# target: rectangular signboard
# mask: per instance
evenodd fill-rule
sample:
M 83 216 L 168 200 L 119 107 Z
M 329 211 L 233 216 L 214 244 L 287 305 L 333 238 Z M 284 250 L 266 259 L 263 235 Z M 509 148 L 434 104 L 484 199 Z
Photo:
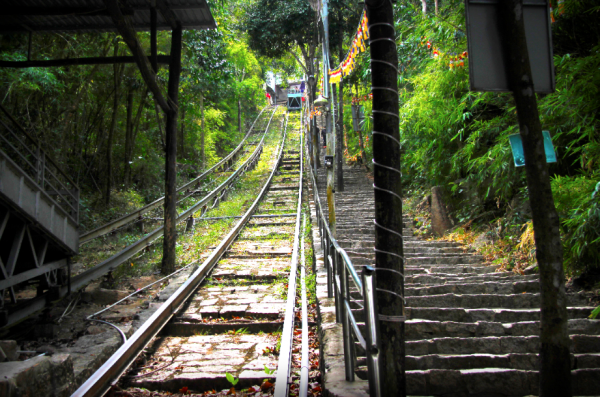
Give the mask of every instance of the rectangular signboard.
M 470 89 L 474 91 L 510 91 L 507 80 L 504 61 L 504 52 L 501 44 L 497 10 L 498 0 L 465 0 L 469 63 Z M 540 93 L 550 93 L 555 91 L 555 82 L 549 9 L 548 0 L 523 0 L 523 12 L 527 43 L 535 92 Z
M 525 161 L 524 152 L 522 141 L 520 134 L 513 134 L 509 136 L 509 141 L 511 146 L 515 167 L 521 167 L 525 165 Z M 556 163 L 557 161 L 556 154 L 554 149 L 549 131 L 545 130 L 543 132 L 544 147 L 546 158 L 547 163 Z

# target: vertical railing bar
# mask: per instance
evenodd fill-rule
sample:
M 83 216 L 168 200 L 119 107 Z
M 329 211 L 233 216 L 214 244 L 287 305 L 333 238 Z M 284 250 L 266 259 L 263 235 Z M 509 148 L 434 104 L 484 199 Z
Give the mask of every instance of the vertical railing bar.
M 335 271 L 333 279 L 335 284 L 334 290 L 336 294 L 335 304 L 336 314 L 336 323 L 342 323 L 343 315 L 343 292 L 341 288 L 341 269 L 339 265 L 338 253 L 332 245 L 331 250 L 333 253 L 331 256 L 333 260 L 333 267 Z
M 341 286 L 340 307 L 342 316 L 341 321 L 342 323 L 345 370 L 345 376 L 347 381 L 355 381 L 354 367 L 353 346 L 351 346 L 352 342 L 351 337 L 350 320 L 349 316 L 352 314 L 348 312 L 350 306 L 346 304 L 348 295 L 348 287 L 347 272 L 345 263 L 342 259 L 340 254 L 336 250 L 336 262 L 338 262 L 341 270 L 340 274 Z
M 379 358 L 380 350 L 379 327 L 379 323 L 377 307 L 375 297 L 375 282 L 374 278 L 375 274 L 375 269 L 370 266 L 365 266 L 362 273 L 363 285 L 363 291 L 365 302 L 365 307 L 364 311 L 367 334 L 366 343 L 367 346 L 366 351 L 368 370 L 369 392 L 370 397 L 381 397 L 381 393 L 382 387 L 381 383 L 380 362 Z

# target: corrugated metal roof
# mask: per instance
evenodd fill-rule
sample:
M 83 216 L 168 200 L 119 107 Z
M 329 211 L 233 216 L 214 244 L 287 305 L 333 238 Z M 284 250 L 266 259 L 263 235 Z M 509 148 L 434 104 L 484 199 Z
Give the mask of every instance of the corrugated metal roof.
M 0 33 L 28 32 L 32 31 L 55 32 L 75 31 L 82 32 L 100 32 L 117 31 L 112 19 L 106 12 L 104 2 L 100 0 L 3 0 L 0 9 Z M 185 29 L 192 30 L 217 28 L 206 0 L 164 0 Z M 131 18 L 131 22 L 134 28 L 139 31 L 148 31 L 150 27 L 150 2 L 146 0 L 121 0 L 123 12 Z M 161 30 L 171 30 L 170 26 L 158 11 L 158 18 L 157 28 Z

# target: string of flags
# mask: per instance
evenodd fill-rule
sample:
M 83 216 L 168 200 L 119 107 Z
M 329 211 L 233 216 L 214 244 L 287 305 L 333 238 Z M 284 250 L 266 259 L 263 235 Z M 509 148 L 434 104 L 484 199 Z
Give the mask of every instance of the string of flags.
M 564 12 L 564 4 L 563 0 L 558 0 L 556 9 L 553 9 L 551 1 L 550 4 L 550 10 L 551 22 L 554 23 L 559 15 L 562 15 Z
M 455 68 L 464 67 L 465 65 L 464 60 L 468 58 L 468 53 L 469 52 L 465 51 L 460 54 L 454 53 L 442 53 L 437 47 L 433 46 L 432 42 L 424 37 L 423 37 L 420 45 L 426 46 L 428 50 L 433 49 L 432 54 L 434 59 L 448 59 L 448 65 L 451 70 Z
M 358 104 L 365 101 L 372 100 L 373 96 L 373 95 L 371 92 L 370 94 L 362 96 L 363 97 L 353 97 L 351 101 L 351 102 L 353 105 Z
M 336 69 L 329 71 L 329 80 L 331 84 L 337 84 L 345 77 L 349 75 L 354 71 L 356 64 L 356 57 L 366 50 L 366 43 L 369 38 L 368 23 L 368 19 L 366 14 L 366 10 L 364 10 L 357 30 L 352 41 L 351 47 L 347 54 L 346 58 L 340 64 Z M 435 59 L 448 57 L 448 65 L 450 69 L 464 67 L 465 63 L 464 60 L 468 58 L 468 52 L 464 51 L 462 54 L 454 54 L 456 53 L 443 54 L 438 48 L 433 46 L 430 40 L 427 40 L 425 44 L 422 40 L 422 45 L 426 45 L 428 50 L 433 49 L 433 56 Z M 550 13 L 552 22 L 555 22 L 557 16 L 564 13 L 564 0 L 557 0 L 557 10 L 554 10 L 550 4 Z M 322 79 L 319 84 L 322 90 Z
M 319 116 L 323 113 L 322 112 L 318 110 L 313 110 L 313 111 L 309 113 L 309 115 L 310 119 L 315 118 L 313 117 Z
M 343 78 L 349 75 L 354 71 L 356 64 L 356 57 L 362 52 L 366 51 L 366 44 L 369 37 L 368 25 L 368 21 L 365 10 L 363 13 L 359 25 L 355 34 L 350 48 L 345 59 L 340 64 L 336 69 L 329 71 L 329 77 L 330 83 L 335 84 L 339 83 Z

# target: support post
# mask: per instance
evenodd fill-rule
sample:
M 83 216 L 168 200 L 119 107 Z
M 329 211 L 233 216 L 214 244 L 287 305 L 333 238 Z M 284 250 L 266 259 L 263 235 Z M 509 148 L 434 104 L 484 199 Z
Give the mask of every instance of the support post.
M 337 237 L 336 228 L 335 197 L 334 193 L 335 193 L 334 185 L 335 181 L 335 163 L 333 159 L 335 147 L 336 147 L 335 136 L 335 126 L 333 122 L 333 116 L 334 110 L 332 106 L 334 102 L 331 94 L 328 99 L 328 108 L 326 111 L 326 141 L 327 139 L 326 155 L 330 160 L 329 164 L 326 160 L 327 190 L 328 218 L 329 222 L 329 227 L 334 238 Z
M 150 28 L 151 33 L 150 37 L 151 45 L 151 64 L 153 69 L 156 74 L 158 70 L 157 51 L 157 11 L 154 3 L 150 8 L 151 24 L 151 30 Z
M 539 395 L 544 397 L 553 396 L 572 396 L 569 347 L 570 342 L 568 331 L 562 243 L 560 238 L 559 219 L 554 203 L 544 149 L 542 130 L 533 83 L 523 20 L 523 0 L 507 0 L 498 2 L 499 11 L 498 18 L 503 46 L 506 56 L 505 62 L 508 80 L 516 105 L 520 133 L 523 144 L 528 192 L 532 214 L 537 261 L 540 273 L 541 305 L 540 360 Z
M 28 40 L 28 46 L 27 57 L 27 61 L 31 61 L 32 47 L 32 31 L 29 31 Z
M 379 309 L 379 316 L 384 315 L 385 321 L 380 321 L 381 349 L 380 354 L 381 396 L 406 396 L 404 324 L 404 303 L 396 294 L 403 296 L 404 286 L 403 246 L 399 127 L 397 81 L 397 53 L 395 41 L 393 6 L 391 0 L 366 0 L 366 9 L 369 22 L 373 108 L 373 147 L 375 214 L 375 237 L 376 269 L 378 273 L 376 289 L 376 305 Z
M 166 141 L 165 186 L 164 223 L 163 256 L 161 270 L 164 275 L 170 273 L 174 270 L 176 259 L 175 253 L 176 241 L 176 220 L 177 216 L 176 209 L 176 168 L 177 146 L 177 131 L 178 101 L 179 84 L 181 69 L 182 29 L 181 25 L 172 31 L 171 60 L 169 67 L 168 100 L 170 109 L 168 110 L 166 120 Z
M 338 85 L 339 89 L 338 98 L 339 103 L 338 108 L 338 125 L 336 131 L 336 151 L 335 155 L 336 167 L 336 179 L 337 191 L 344 192 L 343 167 L 343 153 L 344 149 L 343 134 L 344 129 L 343 112 L 343 76 Z M 340 23 L 339 32 L 339 63 L 343 62 L 345 55 L 343 51 L 343 31 L 342 26 Z M 338 16 L 340 20 L 342 20 L 341 12 L 340 10 Z
M 170 109 L 169 103 L 163 96 L 161 87 L 159 86 L 156 74 L 153 70 L 148 59 L 143 50 L 136 33 L 128 19 L 125 19 L 120 9 L 118 0 L 103 0 L 107 10 L 111 16 L 116 27 L 131 51 L 134 58 L 137 64 L 143 79 L 147 85 L 149 90 L 153 93 L 156 103 L 167 113 Z M 170 66 L 175 62 L 180 63 L 180 59 L 174 60 L 170 59 Z

